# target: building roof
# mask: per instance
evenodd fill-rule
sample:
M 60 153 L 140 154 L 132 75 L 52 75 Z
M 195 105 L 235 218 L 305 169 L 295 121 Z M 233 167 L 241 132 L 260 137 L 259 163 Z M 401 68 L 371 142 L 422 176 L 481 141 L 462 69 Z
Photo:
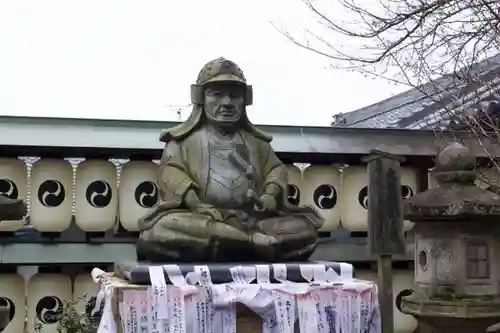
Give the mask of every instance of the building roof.
M 127 158 L 156 159 L 160 157 L 165 144 L 159 141 L 161 130 L 178 124 L 177 122 L 118 120 L 0 116 L 0 147 L 3 157 L 12 156 L 34 157 L 39 156 L 61 158 L 75 157 L 86 158 Z M 477 156 L 488 157 L 490 154 L 500 158 L 500 146 L 497 139 L 485 137 L 480 143 L 466 131 L 441 131 L 439 138 L 433 130 L 383 129 L 373 128 L 321 127 L 258 125 L 260 129 L 273 136 L 272 147 L 281 157 L 293 156 L 302 161 L 313 159 L 321 155 L 324 159 L 322 163 L 335 159 L 336 163 L 343 156 L 347 159 L 351 157 L 357 160 L 358 156 L 371 154 L 373 150 L 382 150 L 396 155 L 411 156 L 434 157 L 442 145 L 451 140 L 459 138 L 464 141 Z
M 494 95 L 500 91 L 500 54 L 471 66 L 471 70 L 478 84 L 471 83 L 472 80 L 464 80 L 460 78 L 464 71 L 443 76 L 431 83 L 425 84 L 417 88 L 411 89 L 387 99 L 351 112 L 334 116 L 332 126 L 364 128 L 374 128 L 441 129 L 448 128 L 457 115 L 464 115 L 464 110 L 469 113 L 477 110 L 479 100 L 485 102 L 497 99 Z

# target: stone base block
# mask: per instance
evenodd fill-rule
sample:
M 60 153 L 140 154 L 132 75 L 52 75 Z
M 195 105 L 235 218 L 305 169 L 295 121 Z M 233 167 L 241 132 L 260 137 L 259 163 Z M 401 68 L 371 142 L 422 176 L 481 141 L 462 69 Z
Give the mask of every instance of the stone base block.
M 115 322 L 118 333 L 123 333 L 121 327 L 135 326 L 142 331 L 157 329 L 159 325 L 168 325 L 193 327 L 207 325 L 230 325 L 230 329 L 246 333 L 263 332 L 263 320 L 260 315 L 265 316 L 271 325 L 276 325 L 276 315 L 284 319 L 292 316 L 291 310 L 296 306 L 306 313 L 304 318 L 312 318 L 318 315 L 318 310 L 324 307 L 323 314 L 326 318 L 333 318 L 335 311 L 349 318 L 360 317 L 367 327 L 360 328 L 365 332 L 380 333 L 380 316 L 375 285 L 370 282 L 353 279 L 353 266 L 345 263 L 311 263 L 255 264 L 165 265 L 141 263 L 128 263 L 115 265 L 115 272 L 107 273 L 98 269 L 93 270 L 92 275 L 95 281 L 100 284 L 107 302 L 103 310 L 103 319 L 101 326 Z M 351 301 L 362 301 L 365 311 L 361 313 L 361 306 L 354 308 L 333 307 L 332 302 L 336 296 Z M 334 332 L 339 324 L 344 332 L 347 324 L 325 319 L 323 324 Z M 212 322 L 203 316 L 214 310 L 222 321 Z M 299 321 L 296 320 L 294 332 L 299 332 Z M 311 293 L 319 293 L 320 297 L 316 297 Z M 235 303 L 235 308 L 226 306 Z M 301 333 L 307 333 L 307 328 Z

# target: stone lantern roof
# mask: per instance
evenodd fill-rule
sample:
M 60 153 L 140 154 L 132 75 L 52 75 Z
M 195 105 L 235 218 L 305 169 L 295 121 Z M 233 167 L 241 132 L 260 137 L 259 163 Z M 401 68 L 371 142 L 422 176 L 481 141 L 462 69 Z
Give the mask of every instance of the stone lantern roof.
M 436 166 L 433 173 L 438 183 L 437 187 L 418 194 L 407 200 L 404 206 L 404 218 L 415 222 L 456 220 L 469 221 L 478 221 L 477 217 L 481 217 L 480 221 L 490 220 L 497 221 L 500 214 L 500 196 L 490 191 L 475 186 L 476 175 L 474 171 L 476 159 L 469 149 L 458 142 L 454 142 L 446 146 L 437 157 Z

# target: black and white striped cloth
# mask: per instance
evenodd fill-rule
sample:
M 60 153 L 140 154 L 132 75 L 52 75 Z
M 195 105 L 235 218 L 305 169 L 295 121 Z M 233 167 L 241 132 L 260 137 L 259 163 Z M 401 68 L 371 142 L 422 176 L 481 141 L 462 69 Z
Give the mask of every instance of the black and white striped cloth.
M 279 283 L 284 280 L 299 283 L 305 283 L 317 281 L 319 275 L 331 282 L 352 279 L 354 278 L 354 267 L 350 263 L 328 262 L 315 263 L 313 262 L 306 263 L 242 264 L 220 264 L 190 265 L 182 264 L 177 266 L 185 278 L 192 272 L 199 271 L 198 268 L 202 266 L 209 271 L 211 280 L 213 284 L 235 282 L 233 277 L 235 269 L 244 270 L 250 270 L 259 268 L 260 271 L 267 270 L 269 275 L 269 279 L 271 283 Z M 149 266 L 162 266 L 162 265 L 135 263 L 123 263 L 115 264 L 115 274 L 133 284 L 140 285 L 151 285 Z M 167 284 L 172 284 L 166 269 L 163 269 L 165 280 Z M 256 279 L 250 283 L 257 283 Z

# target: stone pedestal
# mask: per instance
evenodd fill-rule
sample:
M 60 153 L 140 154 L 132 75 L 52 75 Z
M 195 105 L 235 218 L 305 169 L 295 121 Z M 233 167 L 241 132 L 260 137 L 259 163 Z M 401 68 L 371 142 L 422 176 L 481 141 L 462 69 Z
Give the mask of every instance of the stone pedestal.
M 114 273 L 117 277 L 126 281 L 140 288 L 145 288 L 151 284 L 149 268 L 150 264 L 143 262 L 124 262 L 115 264 Z M 258 333 L 262 332 L 263 319 L 260 316 L 243 304 L 236 303 L 237 333 Z M 298 283 L 308 283 L 301 266 L 315 264 L 311 262 L 305 262 L 303 263 L 297 263 L 275 264 L 263 263 L 259 265 L 265 267 L 269 272 L 269 281 L 272 283 L 280 283 L 275 277 L 279 275 L 278 266 L 286 267 L 286 279 L 291 282 Z M 209 271 L 211 282 L 217 284 L 233 282 L 233 277 L 231 274 L 231 268 L 242 265 L 241 263 L 215 263 L 206 265 Z M 324 270 L 332 270 L 341 279 L 352 279 L 354 274 L 352 265 L 343 263 L 329 262 L 323 262 Z M 183 276 L 186 276 L 195 270 L 196 264 L 183 264 L 178 266 Z M 167 284 L 172 284 L 167 271 L 164 271 L 164 276 Z M 243 264 L 243 266 L 256 266 L 260 263 L 254 263 L 252 264 Z M 295 326 L 295 332 L 299 332 L 298 321 Z
M 349 330 L 346 323 L 360 317 L 362 325 L 361 331 L 380 333 L 380 315 L 375 283 L 353 279 L 353 266 L 346 263 L 329 263 L 243 265 L 239 264 L 183 265 L 150 265 L 143 263 L 132 263 L 116 264 L 114 273 L 107 273 L 95 268 L 92 274 L 95 281 L 101 285 L 102 290 L 108 290 L 107 301 L 107 310 L 103 308 L 103 323 L 115 322 L 116 327 L 136 325 L 142 329 L 152 328 L 159 323 L 179 326 L 206 325 L 223 325 L 240 333 L 259 333 L 263 331 L 263 319 L 276 330 L 279 321 L 286 326 L 293 313 L 291 309 L 299 308 L 302 313 L 302 324 L 308 327 L 308 320 L 320 323 L 333 332 L 339 329 L 335 326 L 340 324 L 342 331 Z M 340 297 L 348 303 L 361 301 L 362 307 L 334 307 L 336 297 Z M 210 311 L 217 311 L 222 321 L 218 322 L 201 319 Z M 347 322 L 334 321 L 336 311 L 349 318 Z M 295 311 L 294 332 L 300 332 L 298 315 Z M 159 320 L 159 313 L 163 314 Z M 161 276 L 163 272 L 164 282 Z
M 443 299 L 445 298 L 426 298 L 416 293 L 404 298 L 404 310 L 409 312 L 428 327 L 431 332 L 436 333 L 451 333 L 455 332 L 472 333 L 486 332 L 487 328 L 500 321 L 500 299 L 496 298 L 486 298 L 479 300 L 473 297 L 453 298 Z

